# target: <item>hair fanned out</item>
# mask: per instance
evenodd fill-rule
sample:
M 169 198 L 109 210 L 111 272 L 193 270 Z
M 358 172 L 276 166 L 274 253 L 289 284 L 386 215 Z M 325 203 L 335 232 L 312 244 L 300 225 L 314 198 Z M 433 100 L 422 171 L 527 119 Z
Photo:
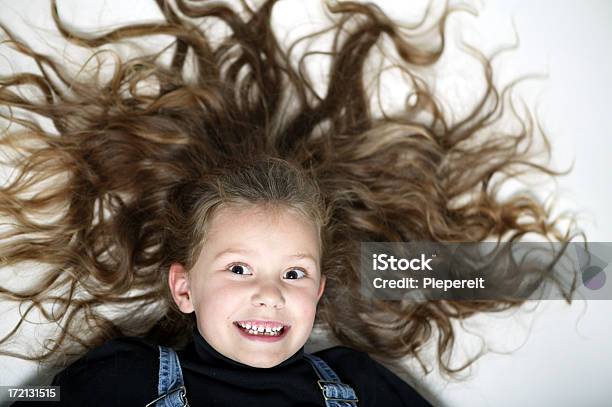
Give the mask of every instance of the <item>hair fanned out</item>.
M 507 118 L 510 86 L 500 91 L 493 84 L 490 60 L 480 55 L 487 89 L 469 114 L 451 124 L 420 71 L 435 64 L 443 53 L 447 17 L 459 9 L 447 8 L 429 29 L 402 26 L 392 21 L 375 5 L 345 1 L 327 5 L 332 22 L 326 29 L 301 39 L 305 41 L 333 33 L 331 48 L 321 52 L 331 61 L 323 96 L 302 69 L 311 50 L 296 56 L 295 49 L 280 43 L 270 24 L 274 1 L 267 1 L 255 10 L 241 2 L 240 10 L 222 2 L 157 1 L 164 18 L 161 22 L 125 26 L 95 37 L 73 33 L 62 22 L 55 0 L 51 10 L 57 27 L 65 39 L 101 56 L 105 45 L 162 34 L 173 37 L 171 47 L 122 59 L 117 54 L 112 73 L 104 77 L 101 66 L 87 79 L 70 74 L 65 62 L 37 52 L 4 27 L 5 46 L 37 62 L 39 73 L 14 73 L 0 79 L 0 113 L 10 125 L 1 135 L 0 143 L 13 174 L 0 190 L 2 276 L 18 264 L 34 261 L 47 267 L 28 279 L 32 285 L 19 289 L 0 286 L 0 298 L 26 306 L 19 322 L 0 341 L 0 354 L 60 365 L 73 360 L 85 350 L 120 335 L 143 335 L 177 347 L 188 339 L 194 321 L 173 308 L 166 281 L 170 263 L 186 260 L 172 241 L 176 208 L 189 204 L 190 192 L 203 177 L 258 157 L 281 158 L 302 169 L 316 181 L 330 218 L 323 232 L 324 248 L 322 270 L 327 276 L 327 289 L 320 303 L 317 322 L 342 343 L 392 362 L 407 355 L 416 357 L 437 331 L 438 361 L 447 372 L 455 371 L 448 362 L 454 339 L 451 319 L 516 306 L 519 302 L 454 301 L 404 302 L 364 298 L 359 295 L 359 241 L 399 241 L 477 242 L 492 238 L 517 239 L 530 232 L 558 241 L 570 240 L 544 205 L 528 193 L 518 193 L 503 201 L 496 196 L 505 177 L 527 170 L 553 175 L 560 174 L 533 162 L 528 148 L 535 132 L 531 115 L 519 120 L 521 130 L 512 133 L 496 131 L 496 125 Z M 371 54 L 386 40 L 417 101 L 396 112 L 376 114 L 371 111 L 377 92 L 365 83 Z M 7 350 L 10 339 L 17 338 L 29 313 L 37 310 L 45 321 L 59 325 L 59 332 L 38 355 L 25 355 Z M 219 21 L 228 29 L 220 39 L 203 28 L 206 21 Z M 53 129 L 46 129 L 36 117 L 50 119 Z

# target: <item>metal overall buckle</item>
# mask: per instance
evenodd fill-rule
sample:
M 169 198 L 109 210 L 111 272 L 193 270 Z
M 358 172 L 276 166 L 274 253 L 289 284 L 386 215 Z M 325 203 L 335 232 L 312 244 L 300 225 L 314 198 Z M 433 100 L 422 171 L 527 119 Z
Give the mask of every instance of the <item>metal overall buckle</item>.
M 184 385 L 177 387 L 177 388 L 167 392 L 164 394 L 158 397 L 147 404 L 144 406 L 147 407 L 154 406 L 158 401 L 178 391 L 180 392 L 179 395 L 180 398 L 183 403 L 183 407 L 189 407 L 189 405 L 186 396 L 186 389 Z
M 338 398 L 328 397 L 325 392 L 325 385 L 327 384 L 342 385 L 344 384 L 338 381 L 328 381 L 320 379 L 321 380 L 317 380 L 317 383 L 322 391 L 325 401 L 351 402 L 355 403 L 359 402 L 357 397 L 349 399 Z

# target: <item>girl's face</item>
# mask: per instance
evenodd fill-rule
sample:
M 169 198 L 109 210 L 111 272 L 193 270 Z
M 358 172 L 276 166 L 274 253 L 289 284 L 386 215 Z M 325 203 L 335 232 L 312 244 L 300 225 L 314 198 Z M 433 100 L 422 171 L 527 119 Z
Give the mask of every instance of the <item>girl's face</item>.
M 183 312 L 195 311 L 199 331 L 209 344 L 220 353 L 238 362 L 255 367 L 273 367 L 289 358 L 305 344 L 311 332 L 315 317 L 317 303 L 323 292 L 325 280 L 320 271 L 320 252 L 317 230 L 314 224 L 297 213 L 287 210 L 265 210 L 255 207 L 245 210 L 226 207 L 218 210 L 210 223 L 206 241 L 195 265 L 187 278 L 181 280 L 182 267 L 178 264 L 172 265 L 170 280 L 175 299 Z

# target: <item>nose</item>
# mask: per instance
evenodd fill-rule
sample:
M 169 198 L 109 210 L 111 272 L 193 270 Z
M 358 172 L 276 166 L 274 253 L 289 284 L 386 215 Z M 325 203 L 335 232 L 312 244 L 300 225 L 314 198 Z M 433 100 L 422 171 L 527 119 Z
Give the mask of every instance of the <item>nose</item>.
M 260 307 L 262 306 L 279 309 L 283 308 L 285 304 L 285 299 L 281 289 L 280 288 L 277 283 L 269 281 L 260 281 L 257 285 L 251 299 L 252 305 L 256 307 Z

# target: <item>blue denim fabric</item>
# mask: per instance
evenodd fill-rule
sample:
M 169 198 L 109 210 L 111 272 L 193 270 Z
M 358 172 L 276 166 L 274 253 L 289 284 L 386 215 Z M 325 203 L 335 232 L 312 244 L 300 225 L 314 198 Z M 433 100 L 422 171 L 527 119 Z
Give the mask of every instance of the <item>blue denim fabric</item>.
M 179 360 L 175 351 L 171 348 L 163 346 L 159 346 L 160 354 L 160 363 L 158 385 L 158 391 L 159 397 L 145 406 L 166 407 L 189 407 L 186 397 L 186 392 Z
M 169 347 L 159 346 L 160 354 L 160 362 L 158 391 L 159 397 L 145 406 L 166 407 L 189 407 L 186 397 L 186 392 L 179 360 L 175 351 Z M 326 407 L 356 407 L 358 400 L 353 389 L 348 385 L 341 383 L 335 372 L 321 359 L 316 356 L 304 353 L 306 359 L 313 367 L 319 379 L 317 383 L 321 389 Z
M 319 379 L 317 383 L 322 391 L 325 401 L 326 407 L 356 407 L 358 400 L 353 389 L 349 385 L 342 383 L 334 371 L 319 357 L 305 353 L 304 355 L 307 361 L 311 363 L 316 372 Z

